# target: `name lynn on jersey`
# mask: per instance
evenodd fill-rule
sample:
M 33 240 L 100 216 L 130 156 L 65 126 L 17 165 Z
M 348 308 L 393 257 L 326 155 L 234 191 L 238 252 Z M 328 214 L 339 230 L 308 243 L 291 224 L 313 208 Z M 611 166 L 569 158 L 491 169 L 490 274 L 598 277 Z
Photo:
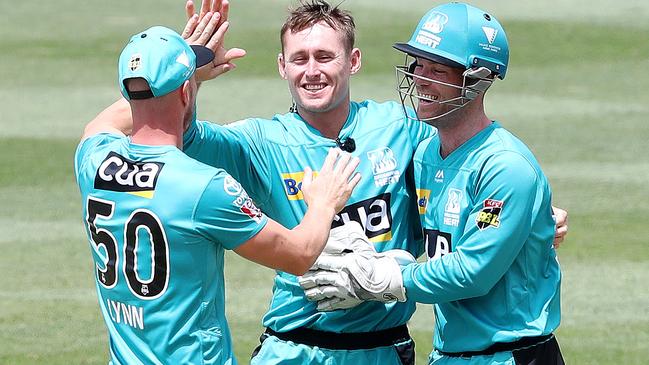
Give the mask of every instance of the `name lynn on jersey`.
M 142 307 L 126 304 L 122 302 L 114 301 L 110 299 L 106 299 L 106 310 L 109 314 L 109 318 L 116 324 L 129 326 L 133 328 L 143 330 L 145 327 L 144 312 Z

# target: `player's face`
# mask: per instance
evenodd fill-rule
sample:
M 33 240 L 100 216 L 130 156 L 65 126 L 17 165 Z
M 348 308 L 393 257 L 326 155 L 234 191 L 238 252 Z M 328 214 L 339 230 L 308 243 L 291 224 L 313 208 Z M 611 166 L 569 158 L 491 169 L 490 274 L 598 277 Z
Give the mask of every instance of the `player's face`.
M 325 24 L 319 23 L 298 33 L 286 32 L 283 42 L 283 52 L 278 59 L 279 72 L 288 82 L 290 92 L 300 111 L 304 111 L 312 113 L 323 113 L 347 105 L 350 99 L 349 84 L 351 74 L 355 73 L 360 67 L 360 51 L 356 49 L 347 52 L 341 33 Z
M 457 88 L 462 86 L 463 78 L 463 70 L 437 63 L 421 58 L 417 58 L 413 74 L 424 78 L 416 77 L 414 79 L 418 95 L 432 101 L 418 99 L 417 113 L 420 119 L 426 119 L 441 115 L 455 108 L 451 105 L 443 102 L 459 97 L 462 91 Z M 457 86 L 456 87 L 444 85 L 438 82 Z

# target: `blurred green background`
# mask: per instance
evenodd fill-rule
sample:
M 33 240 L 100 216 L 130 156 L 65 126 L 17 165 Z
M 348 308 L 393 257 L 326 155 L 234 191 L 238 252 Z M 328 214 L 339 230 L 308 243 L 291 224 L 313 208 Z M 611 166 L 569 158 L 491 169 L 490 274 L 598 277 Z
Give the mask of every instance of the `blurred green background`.
M 646 364 L 649 353 L 649 162 L 647 155 L 649 103 L 649 1 L 580 0 L 531 2 L 509 1 L 471 1 L 495 14 L 505 27 L 510 41 L 511 61 L 506 81 L 496 83 L 486 98 L 489 114 L 526 141 L 536 154 L 553 185 L 555 204 L 570 211 L 570 235 L 559 251 L 564 277 L 562 294 L 563 322 L 557 334 L 568 364 Z M 0 8 L 0 256 L 0 364 L 107 364 L 107 339 L 96 301 L 91 260 L 82 225 L 80 199 L 72 171 L 72 156 L 84 125 L 119 96 L 116 80 L 116 58 L 130 35 L 157 23 L 181 30 L 184 24 L 184 0 L 102 1 L 1 1 Z M 225 123 L 249 116 L 268 117 L 287 110 L 290 101 L 285 83 L 277 75 L 275 61 L 279 49 L 278 32 L 291 1 L 232 0 L 231 25 L 227 45 L 243 47 L 249 52 L 234 71 L 203 86 L 199 99 L 199 117 Z M 342 6 L 354 12 L 358 30 L 357 44 L 363 52 L 363 70 L 352 79 L 352 98 L 386 100 L 396 99 L 394 67 L 403 57 L 390 46 L 396 41 L 405 41 L 424 12 L 440 2 L 418 0 L 394 2 L 365 0 L 346 0 Z M 227 259 L 228 313 L 239 361 L 246 364 L 261 331 L 260 319 L 270 298 L 273 273 L 230 254 Z M 417 364 L 424 364 L 431 348 L 432 308 L 421 304 L 409 325 L 417 343 Z

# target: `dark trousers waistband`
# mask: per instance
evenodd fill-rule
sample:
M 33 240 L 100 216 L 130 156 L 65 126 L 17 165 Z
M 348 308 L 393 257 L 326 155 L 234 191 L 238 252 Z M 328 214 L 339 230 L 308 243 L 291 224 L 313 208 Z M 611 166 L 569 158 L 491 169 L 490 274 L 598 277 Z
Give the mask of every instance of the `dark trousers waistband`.
M 300 344 L 334 350 L 346 350 L 369 349 L 393 345 L 407 341 L 411 339 L 406 325 L 402 325 L 397 327 L 381 330 L 369 332 L 345 333 L 339 333 L 315 330 L 307 328 L 299 328 L 286 332 L 276 332 L 269 328 L 266 328 L 265 333 L 269 335 L 274 336 L 284 341 L 290 341 Z
M 514 351 L 523 349 L 538 345 L 546 342 L 554 337 L 553 333 L 548 335 L 529 337 L 525 337 L 513 342 L 500 342 L 492 345 L 486 349 L 478 351 L 454 352 L 446 352 L 437 350 L 441 355 L 452 357 L 462 357 L 485 356 L 492 355 L 499 352 Z

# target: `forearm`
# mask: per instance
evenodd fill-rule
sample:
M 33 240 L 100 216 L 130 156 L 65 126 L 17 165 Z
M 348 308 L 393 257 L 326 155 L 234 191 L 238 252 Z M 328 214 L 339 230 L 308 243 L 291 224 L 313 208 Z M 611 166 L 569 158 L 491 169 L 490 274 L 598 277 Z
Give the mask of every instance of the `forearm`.
M 322 251 L 328 239 L 331 225 L 335 212 L 333 208 L 324 206 L 310 206 L 300 224 L 289 231 L 287 241 L 289 246 L 292 258 L 291 269 L 289 272 L 299 275 L 304 274 L 314 263 Z
M 454 301 L 483 295 L 492 287 L 492 282 L 483 282 L 488 277 L 478 275 L 474 272 L 470 272 L 453 260 L 444 260 L 446 261 L 443 265 L 440 258 L 439 262 L 430 261 L 423 263 L 412 264 L 402 268 L 402 274 L 407 297 L 419 303 L 431 304 Z
M 86 126 L 83 133 L 82 140 L 98 133 L 111 133 L 129 135 L 132 130 L 132 122 L 131 109 L 129 103 L 125 99 L 121 98 L 105 109 L 100 113 L 90 122 Z

